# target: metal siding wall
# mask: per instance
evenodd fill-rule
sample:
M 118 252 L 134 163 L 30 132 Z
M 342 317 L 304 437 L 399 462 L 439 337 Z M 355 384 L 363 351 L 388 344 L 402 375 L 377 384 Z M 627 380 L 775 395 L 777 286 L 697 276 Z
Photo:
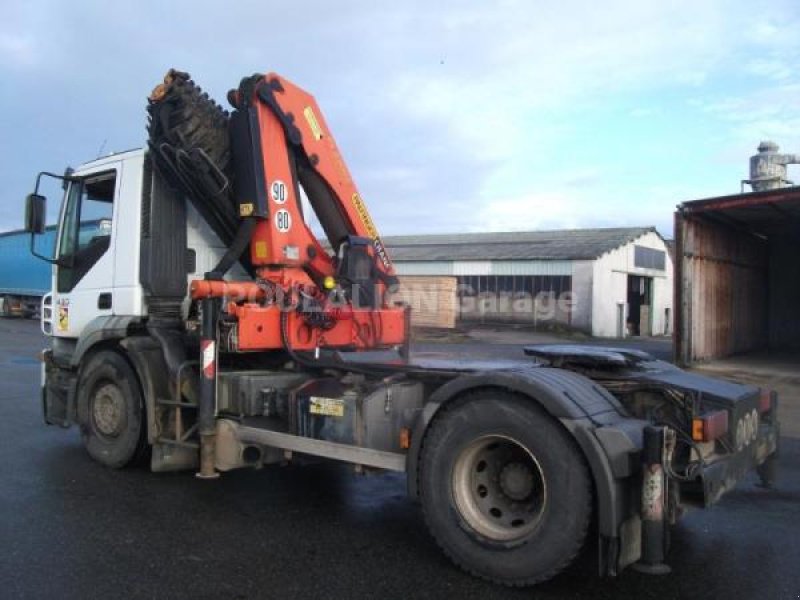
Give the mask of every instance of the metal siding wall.
M 491 261 L 491 268 L 489 274 L 498 275 L 551 275 L 555 276 L 562 275 L 572 275 L 572 261 L 554 260 L 514 260 L 512 261 Z
M 593 269 L 594 261 L 574 261 L 572 264 L 572 292 L 573 296 L 572 319 L 573 326 L 586 332 L 591 333 L 592 322 L 593 282 Z
M 453 267 L 453 275 L 487 275 L 491 273 L 491 261 L 455 261 L 452 263 Z
M 676 285 L 682 286 L 683 306 L 677 308 L 683 312 L 680 356 L 689 362 L 717 358 L 764 347 L 767 342 L 767 282 L 768 257 L 766 243 L 752 235 L 698 218 L 684 218 L 681 226 L 683 257 L 675 257 L 682 262 L 682 281 L 677 281 Z
M 449 261 L 394 261 L 394 266 L 398 275 L 441 276 L 446 276 L 453 275 L 453 263 Z

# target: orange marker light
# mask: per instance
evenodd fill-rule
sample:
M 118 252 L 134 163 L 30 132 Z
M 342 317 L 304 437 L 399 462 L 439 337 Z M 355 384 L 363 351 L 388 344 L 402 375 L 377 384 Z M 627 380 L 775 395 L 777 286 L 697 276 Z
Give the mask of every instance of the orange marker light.
M 692 423 L 692 440 L 702 442 L 704 437 L 703 418 L 693 418 Z
M 721 437 L 728 432 L 728 413 L 724 410 L 718 410 L 699 417 L 692 418 L 692 440 L 700 442 L 707 442 L 712 441 Z
M 406 449 L 410 448 L 411 434 L 410 429 L 405 427 L 400 429 L 400 437 L 399 441 L 401 449 Z

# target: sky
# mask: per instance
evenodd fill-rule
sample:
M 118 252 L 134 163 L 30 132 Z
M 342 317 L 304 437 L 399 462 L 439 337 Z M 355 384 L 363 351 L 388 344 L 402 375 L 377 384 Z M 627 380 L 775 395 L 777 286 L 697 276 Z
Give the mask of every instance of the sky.
M 795 0 L 596 1 L 592 0 L 467 2 L 382 1 L 137 2 L 6 2 L 0 22 L 0 171 L 4 183 L 0 203 L 0 231 L 21 227 L 24 201 L 39 170 L 59 171 L 105 154 L 144 145 L 146 96 L 170 66 L 186 71 L 220 103 L 242 77 L 257 72 L 277 72 L 314 94 L 379 229 L 384 234 L 498 231 L 652 225 L 671 238 L 674 205 L 686 200 L 738 192 L 748 173 L 748 158 L 762 139 L 774 139 L 785 152 L 800 152 L 800 4 Z M 49 216 L 54 221 L 60 199 L 50 196 Z M 790 167 L 789 174 L 800 182 L 800 167 Z

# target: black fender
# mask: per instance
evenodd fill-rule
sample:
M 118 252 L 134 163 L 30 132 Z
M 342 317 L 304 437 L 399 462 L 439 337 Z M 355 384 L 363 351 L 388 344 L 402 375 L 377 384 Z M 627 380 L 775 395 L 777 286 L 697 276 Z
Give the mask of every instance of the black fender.
M 155 405 L 156 398 L 171 398 L 170 381 L 170 371 L 168 367 L 164 341 L 145 333 L 142 317 L 129 315 L 97 317 L 87 324 L 69 356 L 69 366 L 76 370 L 79 380 L 83 362 L 87 355 L 101 348 L 116 348 L 128 359 L 137 375 L 144 397 L 148 423 L 148 440 L 152 445 L 158 436 Z
M 85 359 L 88 355 L 100 349 L 118 349 L 119 341 L 129 335 L 130 326 L 140 321 L 140 317 L 128 316 L 100 316 L 89 322 L 78 339 L 51 337 L 51 350 L 46 353 L 46 376 L 44 398 L 44 414 L 46 423 L 56 423 L 64 427 L 84 422 L 87 417 L 85 407 L 79 405 L 77 398 L 77 391 L 83 371 Z
M 121 340 L 130 335 L 130 326 L 141 323 L 141 318 L 134 316 L 101 316 L 95 318 L 86 325 L 79 338 L 76 345 L 69 358 L 71 368 L 78 368 L 84 356 L 99 344 L 103 342 Z
M 71 343 L 61 344 L 61 360 L 63 364 L 62 370 L 70 371 L 74 374 L 75 392 L 80 384 L 83 374 L 87 357 L 99 350 L 106 349 L 119 351 L 119 343 L 129 335 L 130 326 L 141 321 L 140 317 L 128 316 L 100 316 L 91 320 L 84 328 L 79 338 Z M 69 403 L 76 425 L 85 422 L 88 417 L 87 408 L 77 401 L 77 393 L 70 395 Z
M 177 379 L 179 371 L 173 373 L 169 365 L 169 347 L 165 346 L 161 340 L 146 334 L 125 338 L 119 344 L 132 364 L 142 387 L 147 415 L 147 425 L 148 443 L 152 446 L 151 469 L 156 472 L 182 470 L 198 467 L 199 453 L 193 448 L 172 446 L 159 441 L 163 409 L 157 406 L 159 399 L 175 399 L 179 389 Z
M 161 346 L 158 341 L 146 335 L 128 337 L 121 339 L 108 337 L 97 340 L 91 347 L 87 347 L 82 353 L 82 361 L 72 373 L 76 389 L 79 384 L 84 371 L 86 359 L 98 350 L 111 350 L 116 352 L 129 362 L 136 375 L 142 391 L 147 418 L 148 443 L 153 444 L 158 435 L 155 406 L 156 398 L 169 398 L 169 375 Z M 79 423 L 87 419 L 86 406 L 78 406 L 73 392 L 70 403 L 74 406 L 74 422 Z
M 177 391 L 177 372 L 185 361 L 181 337 L 167 328 L 146 328 L 143 318 L 124 314 L 123 316 L 104 316 L 93 319 L 84 329 L 81 336 L 65 356 L 65 362 L 79 381 L 83 365 L 88 355 L 99 349 L 112 349 L 118 351 L 129 361 L 137 376 L 143 393 L 147 418 L 147 428 L 148 442 L 156 448 L 160 433 L 159 412 L 156 405 L 158 399 L 173 399 Z M 76 407 L 76 421 L 81 419 L 81 407 Z
M 143 335 L 126 338 L 119 343 L 126 356 L 131 363 L 139 379 L 144 398 L 147 420 L 148 443 L 152 444 L 156 442 L 159 432 L 157 420 L 156 399 L 161 398 L 167 399 L 171 398 L 169 372 L 161 344 L 151 336 Z
M 473 373 L 460 376 L 439 387 L 430 397 L 417 416 L 412 430 L 411 443 L 407 457 L 408 491 L 412 497 L 418 497 L 418 466 L 426 432 L 440 410 L 449 402 L 469 391 L 484 388 L 496 388 L 526 396 L 541 406 L 568 430 L 586 458 L 594 483 L 600 536 L 616 544 L 606 572 L 615 572 L 616 558 L 621 523 L 629 516 L 631 508 L 628 504 L 627 483 L 622 480 L 633 475 L 638 467 L 641 447 L 641 432 L 647 423 L 629 417 L 619 402 L 606 389 L 584 376 L 567 370 L 543 367 Z

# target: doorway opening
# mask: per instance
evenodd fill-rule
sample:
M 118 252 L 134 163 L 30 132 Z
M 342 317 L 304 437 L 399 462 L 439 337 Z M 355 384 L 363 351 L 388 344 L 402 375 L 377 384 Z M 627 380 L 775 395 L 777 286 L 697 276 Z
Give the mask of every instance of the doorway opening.
M 627 295 L 628 309 L 628 316 L 627 321 L 628 335 L 637 336 L 648 336 L 652 335 L 652 287 L 653 278 L 644 276 L 632 275 L 628 275 L 628 291 Z

